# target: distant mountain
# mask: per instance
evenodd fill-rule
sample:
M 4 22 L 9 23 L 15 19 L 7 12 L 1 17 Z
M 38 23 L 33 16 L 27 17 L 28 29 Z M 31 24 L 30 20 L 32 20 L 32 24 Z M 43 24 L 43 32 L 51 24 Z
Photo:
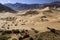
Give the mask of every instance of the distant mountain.
M 44 7 L 48 7 L 46 6 L 51 7 L 54 8 L 52 7 L 60 8 L 60 2 L 50 2 L 52 3 L 45 4 Z
M 8 3 L 10 4 L 5 4 L 5 6 L 7 6 L 17 11 L 25 10 L 30 9 L 36 9 L 43 8 L 43 5 L 39 4 L 22 4 L 20 3 L 12 4 Z
M 18 11 L 30 9 L 39 9 L 47 7 L 60 7 L 60 2 L 50 2 L 52 3 L 40 4 L 27 4 L 17 3 L 13 4 L 7 3 L 9 4 L 4 4 L 4 5 L 9 7 L 13 9 L 14 10 Z
M 0 3 L 0 12 L 17 12 L 15 11 L 9 7 L 6 6 Z

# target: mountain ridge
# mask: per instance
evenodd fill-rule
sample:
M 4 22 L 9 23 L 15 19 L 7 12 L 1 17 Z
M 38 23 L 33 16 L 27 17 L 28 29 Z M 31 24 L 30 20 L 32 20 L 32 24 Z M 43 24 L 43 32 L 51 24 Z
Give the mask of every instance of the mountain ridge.
M 50 7 L 51 8 L 56 7 L 56 8 L 60 7 L 60 2 L 51 2 L 51 3 L 39 4 L 24 4 L 20 3 L 10 4 L 4 4 L 4 5 L 9 7 L 16 11 L 26 10 L 31 9 L 41 9 L 46 7 Z
M 11 8 L 0 3 L 0 12 L 17 12 Z

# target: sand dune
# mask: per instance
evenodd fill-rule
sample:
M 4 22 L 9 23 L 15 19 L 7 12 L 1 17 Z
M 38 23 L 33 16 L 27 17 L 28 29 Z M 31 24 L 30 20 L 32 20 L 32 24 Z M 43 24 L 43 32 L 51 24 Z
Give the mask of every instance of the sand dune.
M 35 15 L 35 14 L 33 14 L 31 15 L 31 14 L 26 15 L 26 12 L 29 11 L 29 10 L 26 11 L 26 10 L 25 11 L 22 11 L 15 14 L 13 14 L 8 12 L 5 13 L 0 13 L 0 29 L 3 29 L 3 30 L 12 30 L 12 29 L 19 29 L 20 31 L 21 29 L 31 30 L 31 28 L 33 28 L 39 31 L 39 32 L 44 32 L 49 30 L 47 30 L 47 27 L 54 28 L 58 30 L 60 30 L 60 12 L 55 9 L 54 11 L 53 9 L 50 9 L 47 7 L 47 8 L 41 10 L 38 9 L 37 10 L 36 9 L 32 11 L 37 11 L 39 14 L 37 14 Z M 24 16 L 24 13 L 26 16 Z M 8 29 L 8 27 L 10 28 Z M 21 15 L 21 14 L 23 14 Z M 51 11 L 50 11 L 51 10 Z M 23 15 L 23 16 L 22 16 Z M 4 28 L 3 28 L 4 27 Z
M 16 28 L 16 29 L 28 29 L 29 30 L 30 28 L 35 28 L 38 29 L 39 31 L 42 30 L 42 31 L 45 31 L 47 26 L 49 26 L 49 27 L 54 27 L 55 28 L 55 24 L 56 24 L 56 27 L 58 30 L 59 26 L 57 24 L 60 24 L 58 22 L 57 23 L 55 23 L 55 21 L 57 21 L 60 20 L 60 16 L 59 13 L 60 13 L 59 11 L 54 11 L 54 10 L 52 10 L 52 13 L 49 12 L 42 12 L 40 10 L 38 10 L 39 14 L 36 15 L 28 15 L 28 16 L 17 16 L 21 14 L 24 14 L 19 12 L 19 13 L 13 14 L 8 12 L 3 14 L 3 13 L 0 13 L 0 21 L 2 21 L 0 22 L 1 25 L 4 25 L 4 23 L 7 23 L 7 24 L 5 24 L 5 26 L 4 27 L 10 27 L 10 29 L 15 29 Z M 15 21 L 12 18 L 11 21 L 9 21 L 9 17 L 13 18 L 13 17 L 17 19 Z M 46 10 L 42 9 L 44 11 L 50 10 L 48 9 L 48 6 L 47 9 L 45 8 Z M 17 24 L 17 26 L 14 25 Z M 14 22 L 13 24 L 12 22 Z M 44 28 L 45 30 L 43 30 Z M 10 25 L 10 26 L 7 26 Z M 41 18 L 41 17 L 43 17 Z M 3 22 L 1 23 L 1 22 Z M 58 13 L 57 12 L 58 12 Z M 8 18 L 7 18 L 8 17 Z M 45 17 L 46 17 L 46 18 Z M 8 21 L 7 21 L 8 20 Z M 53 23 L 54 22 L 54 23 Z M 51 24 L 52 24 L 52 25 Z M 51 25 L 51 26 L 50 25 Z M 25 28 L 26 27 L 26 28 Z

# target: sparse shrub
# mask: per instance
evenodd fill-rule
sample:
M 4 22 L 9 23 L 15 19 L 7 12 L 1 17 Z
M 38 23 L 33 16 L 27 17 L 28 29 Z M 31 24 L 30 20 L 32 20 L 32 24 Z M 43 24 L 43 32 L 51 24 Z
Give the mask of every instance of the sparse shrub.
M 30 28 L 36 33 L 40 32 L 38 31 L 33 28 Z
M 48 19 L 44 19 L 42 18 L 41 20 L 42 22 L 49 21 Z
M 25 30 L 25 32 L 30 32 L 27 30 Z
M 20 20 L 19 20 L 20 22 L 22 21 Z
M 20 25 L 25 25 L 25 23 L 24 23 Z
M 23 38 L 24 39 L 30 37 L 30 35 L 29 34 L 25 34 Z
M 25 30 L 21 30 L 21 33 L 25 33 Z
M 9 23 L 8 26 L 10 26 Z
M 30 15 L 39 14 L 39 12 L 37 11 L 30 11 L 32 10 L 28 11 L 24 14 L 24 16 L 28 15 L 32 14 Z
M 41 21 L 44 21 L 44 19 L 41 19 Z
M 23 40 L 23 38 L 21 37 L 19 37 L 19 40 Z
M 0 30 L 1 33 L 5 31 L 1 30 Z
M 11 34 L 12 32 L 13 31 L 8 30 L 4 32 L 8 33 L 6 34 Z
M 15 24 L 16 27 L 18 24 Z
M 13 31 L 7 30 L 3 32 L 2 31 L 2 35 L 9 34 L 13 33 L 11 32 Z
M 30 40 L 34 40 L 31 36 L 29 39 Z
M 32 28 L 30 29 L 34 30 L 36 29 Z
M 3 25 L 1 28 L 5 28 Z
M 11 39 L 14 40 L 18 40 L 15 38 Z
M 14 23 L 14 22 L 15 21 L 11 22 Z
M 36 11 L 29 11 L 27 12 L 25 13 L 27 14 L 40 14 Z
M 3 20 L 3 19 L 7 21 L 14 21 L 18 18 L 14 17 L 8 17 L 0 19 Z
M 34 30 L 35 33 L 38 33 L 40 31 Z
M 10 29 L 8 26 L 7 29 Z
M 13 33 L 18 34 L 21 32 L 18 30 L 12 30 Z
M 0 35 L 0 40 L 8 40 L 9 38 L 3 35 Z
M 38 40 L 42 40 L 42 38 L 40 36 L 36 39 Z
M 50 21 L 47 19 L 45 19 L 45 21 Z
M 48 18 L 46 16 L 42 16 L 41 18 Z
M 56 33 L 56 29 L 54 29 L 47 27 L 47 30 L 48 28 L 51 32 Z

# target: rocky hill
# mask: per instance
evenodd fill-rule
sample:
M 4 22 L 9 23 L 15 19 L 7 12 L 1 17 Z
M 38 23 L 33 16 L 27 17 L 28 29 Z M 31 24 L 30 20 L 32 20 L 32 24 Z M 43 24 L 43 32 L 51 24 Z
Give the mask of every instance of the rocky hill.
M 0 3 L 0 12 L 16 12 L 16 11 Z

